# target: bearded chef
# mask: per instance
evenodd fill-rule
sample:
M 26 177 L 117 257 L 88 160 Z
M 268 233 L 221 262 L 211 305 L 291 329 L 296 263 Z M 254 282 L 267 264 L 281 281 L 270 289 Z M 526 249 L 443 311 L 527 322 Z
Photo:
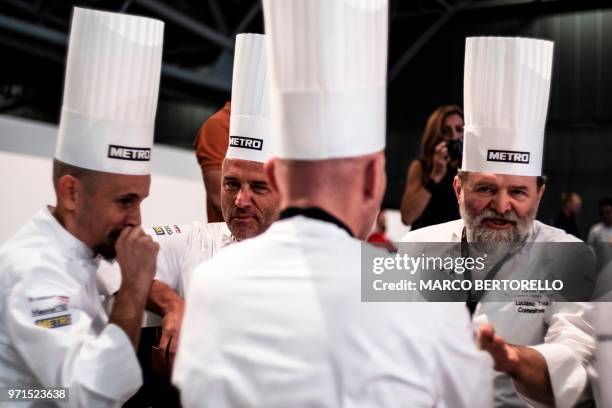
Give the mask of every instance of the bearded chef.
M 0 385 L 7 387 L 21 386 L 69 387 L 68 407 L 103 407 L 120 406 L 142 385 L 142 375 L 134 350 L 138 343 L 143 310 L 154 274 L 158 245 L 140 229 L 140 204 L 150 191 L 150 159 L 159 86 L 164 23 L 152 19 L 122 14 L 74 8 L 66 68 L 64 96 L 53 170 L 53 179 L 57 204 L 43 209 L 0 249 L 0 267 L 2 324 L 0 330 Z M 123 280 L 109 318 L 104 312 L 96 286 L 95 276 L 100 257 L 117 260 L 122 268 Z
M 535 39 L 492 37 L 474 37 L 466 40 L 464 96 L 465 130 L 462 168 L 453 182 L 462 219 L 410 232 L 402 239 L 407 242 L 459 242 L 512 246 L 514 251 L 496 259 L 500 261 L 488 270 L 486 279 L 509 279 L 524 271 L 525 262 L 539 257 L 528 249 L 535 247 L 529 243 L 569 242 L 580 248 L 584 247 L 581 241 L 559 229 L 545 225 L 534 219 L 546 185 L 541 173 L 545 122 L 548 104 L 554 43 Z M 586 315 L 592 306 L 585 303 L 536 301 L 529 303 L 501 301 L 491 292 L 477 294 L 468 305 L 473 308 L 475 324 L 481 325 L 478 334 L 481 347 L 493 357 L 497 374 L 495 382 L 495 405 L 500 407 L 529 406 L 573 407 L 589 398 L 587 367 L 594 349 L 593 330 Z M 585 255 L 592 257 L 587 247 Z

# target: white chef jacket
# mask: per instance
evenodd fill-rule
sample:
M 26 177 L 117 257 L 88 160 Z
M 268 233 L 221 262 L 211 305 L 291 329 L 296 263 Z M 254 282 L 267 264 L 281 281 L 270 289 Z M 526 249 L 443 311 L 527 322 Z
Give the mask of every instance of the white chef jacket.
M 334 224 L 301 216 L 275 222 L 263 235 L 226 248 L 214 258 L 196 268 L 188 293 L 179 349 L 174 369 L 173 382 L 180 388 L 183 407 L 264 407 L 268 408 L 305 407 L 486 407 L 492 404 L 492 363 L 488 355 L 477 351 L 467 311 L 463 305 L 423 303 L 361 303 L 360 242 Z
M 155 227 L 146 231 L 159 243 L 160 247 L 157 263 L 156 278 L 173 288 L 180 296 L 184 298 L 191 278 L 191 274 L 197 265 L 206 260 L 213 257 L 219 250 L 235 241 L 225 222 L 211 223 L 195 222 L 187 226 L 175 226 Z
M 588 237 L 588 244 L 601 243 L 607 243 L 612 244 L 612 226 L 606 226 L 602 221 L 592 226 L 589 232 Z
M 222 248 L 236 241 L 224 222 L 212 223 L 195 222 L 188 225 L 164 225 L 145 229 L 145 233 L 151 236 L 160 246 L 157 259 L 157 268 L 155 278 L 166 284 L 184 298 L 193 270 L 200 263 L 212 257 Z M 98 272 L 98 284 L 102 287 L 101 292 L 107 296 L 112 295 L 119 289 L 121 281 L 121 271 L 117 262 L 109 263 L 102 260 Z
M 69 386 L 69 401 L 61 405 L 73 407 L 109 407 L 120 406 L 139 389 L 142 383 L 142 374 L 130 340 L 121 328 L 109 323 L 96 288 L 95 276 L 97 263 L 89 249 L 60 225 L 47 208 L 41 211 L 0 248 L 0 312 L 3 323 L 0 327 L 0 386 Z
M 513 302 L 503 302 L 487 301 L 487 293 L 482 298 L 474 314 L 474 323 L 489 322 L 495 327 L 496 333 L 512 344 L 527 345 L 540 352 L 546 361 L 548 367 L 555 399 L 555 405 L 560 408 L 573 407 L 589 392 L 587 368 L 593 356 L 595 344 L 595 333 L 589 319 L 592 305 L 587 303 L 553 302 L 545 307 L 545 313 L 528 313 L 519 311 L 520 307 Z M 408 233 L 401 239 L 405 242 L 460 242 L 464 225 L 461 219 L 416 230 Z M 500 407 L 545 406 L 517 392 L 510 377 L 497 371 L 495 381 L 495 405 Z M 563 230 L 535 221 L 527 237 L 527 242 L 582 242 Z M 516 269 L 516 258 L 510 258 L 499 271 L 496 277 L 500 278 L 505 274 L 513 274 Z

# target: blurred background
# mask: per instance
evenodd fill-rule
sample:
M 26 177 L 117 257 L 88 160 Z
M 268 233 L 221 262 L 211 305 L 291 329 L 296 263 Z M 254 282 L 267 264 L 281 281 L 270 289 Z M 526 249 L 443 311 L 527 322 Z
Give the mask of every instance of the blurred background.
M 538 218 L 548 223 L 561 211 L 561 193 L 575 191 L 582 197 L 582 211 L 577 220 L 584 238 L 590 226 L 598 220 L 597 202 L 612 193 L 612 69 L 612 1 L 570 0 L 390 0 L 390 48 L 389 53 L 387 155 L 388 187 L 384 203 L 386 208 L 399 208 L 408 165 L 419 154 L 419 144 L 427 117 L 438 106 L 446 104 L 462 105 L 465 36 L 484 35 L 520 36 L 547 39 L 555 42 L 553 76 L 544 155 L 544 171 L 549 181 Z M 165 21 L 164 60 L 156 127 L 156 143 L 167 146 L 186 160 L 194 160 L 190 178 L 199 176 L 192 146 L 195 135 L 202 122 L 221 107 L 230 95 L 234 35 L 243 32 L 264 32 L 260 0 L 203 0 L 197 1 L 115 0 L 0 0 L 0 115 L 57 126 L 60 112 L 67 38 L 72 7 L 78 6 L 150 16 Z M 6 134 L 8 127 L 0 127 L 4 147 L 23 135 Z M 165 163 L 165 174 L 172 175 L 174 164 Z M 5 179 L 14 175 L 2 174 Z

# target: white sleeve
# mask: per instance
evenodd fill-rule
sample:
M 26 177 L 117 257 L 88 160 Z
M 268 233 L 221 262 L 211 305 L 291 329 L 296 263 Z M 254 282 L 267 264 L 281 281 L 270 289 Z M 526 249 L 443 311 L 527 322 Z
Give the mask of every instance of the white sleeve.
M 62 275 L 60 271 L 42 267 L 7 292 L 6 309 L 4 313 L 6 328 L 12 344 L 28 368 L 42 385 L 70 387 L 67 407 L 111 407 L 120 405 L 135 393 L 142 384 L 142 373 L 131 343 L 126 334 L 117 325 L 109 324 L 98 334 L 94 331 L 92 318 L 80 305 L 79 297 L 85 293 L 70 282 L 48 278 Z
M 166 284 L 176 291 L 178 290 L 182 268 L 185 258 L 188 254 L 190 238 L 188 237 L 192 234 L 193 226 L 187 226 L 167 225 L 154 227 L 145 230 L 146 233 L 152 236 L 155 241 L 159 243 L 160 247 L 157 259 L 157 269 L 155 278 Z
M 590 393 L 588 377 L 588 366 L 592 360 L 595 348 L 595 332 L 587 316 L 592 310 L 592 305 L 588 303 L 567 302 L 553 304 L 547 312 L 546 321 L 548 328 L 543 344 L 530 347 L 540 352 L 546 361 L 551 381 L 556 407 L 562 408 L 575 406 L 585 394 Z M 536 403 L 517 391 L 517 395 L 531 406 L 539 407 L 544 405 Z
M 436 346 L 435 356 L 438 367 L 436 382 L 439 407 L 457 408 L 486 407 L 493 407 L 493 380 L 494 376 L 493 361 L 487 352 L 478 351 L 475 340 L 475 335 L 468 311 L 463 303 L 449 303 L 448 311 L 444 316 L 443 329 L 437 333 L 432 333 L 433 339 Z
M 225 298 L 224 290 L 212 283 L 209 273 L 207 282 L 203 283 L 204 277 L 196 273 L 186 295 L 186 308 L 181 328 L 179 348 L 177 353 L 173 370 L 172 382 L 180 391 L 181 405 L 186 408 L 210 406 L 221 408 L 230 407 L 229 402 L 232 388 L 240 383 L 240 378 L 232 377 L 233 367 L 228 365 L 218 347 L 223 336 L 223 331 L 229 328 L 229 324 L 218 325 L 216 319 L 216 309 L 213 305 L 217 303 L 218 297 Z M 211 390 L 210 384 L 214 380 L 216 385 L 215 390 Z M 210 372 L 216 373 L 216 377 L 211 379 Z M 202 395 L 209 395 L 206 399 L 202 401 Z M 233 381 L 223 381 L 230 376 Z M 245 405 L 235 402 L 236 406 Z M 196 271 L 203 267 L 199 266 Z
M 102 260 L 96 272 L 96 282 L 100 295 L 107 298 L 116 294 L 120 287 L 122 279 L 120 266 L 117 261 L 109 262 L 105 260 Z

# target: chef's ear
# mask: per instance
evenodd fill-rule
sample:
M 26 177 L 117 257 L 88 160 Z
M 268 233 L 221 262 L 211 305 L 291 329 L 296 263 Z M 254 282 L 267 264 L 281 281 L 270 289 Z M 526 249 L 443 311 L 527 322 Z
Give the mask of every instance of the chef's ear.
M 459 176 L 460 175 L 455 175 L 453 182 L 453 188 L 456 195 L 457 200 L 459 201 L 461 193 L 462 187 L 462 182 Z
M 385 167 L 385 157 L 382 151 L 371 156 L 367 161 L 363 169 L 364 173 L 363 180 L 364 183 L 363 188 L 364 200 L 373 200 L 378 203 L 374 206 L 377 208 L 377 213 L 380 206 L 380 201 L 381 201 L 385 191 L 387 182 Z
M 57 184 L 57 193 L 58 205 L 68 210 L 74 210 L 76 207 L 76 201 L 77 193 L 79 186 L 79 182 L 74 176 L 70 175 L 65 175 L 60 177 Z
M 269 186 L 273 191 L 278 192 L 278 186 L 276 177 L 275 172 L 275 158 L 270 158 L 264 165 L 264 171 L 266 175 L 269 185 Z

